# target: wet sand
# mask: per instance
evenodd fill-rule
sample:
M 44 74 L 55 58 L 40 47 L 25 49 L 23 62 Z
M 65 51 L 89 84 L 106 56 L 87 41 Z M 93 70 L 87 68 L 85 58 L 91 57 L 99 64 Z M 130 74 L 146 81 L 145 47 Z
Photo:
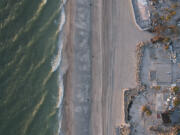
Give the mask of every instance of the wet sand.
M 66 135 L 86 135 L 90 134 L 95 135 L 113 135 L 114 128 L 124 122 L 123 114 L 122 89 L 136 86 L 135 77 L 135 65 L 136 61 L 135 52 L 136 45 L 139 41 L 148 39 L 151 36 L 145 32 L 142 32 L 138 30 L 134 23 L 130 1 L 131 0 L 86 0 L 82 2 L 82 0 L 69 0 L 66 7 L 67 21 L 65 27 L 65 51 L 67 54 L 69 66 L 65 81 L 64 117 L 62 127 Z M 84 56 L 85 63 L 79 63 L 77 60 Z M 82 49 L 80 54 L 78 49 Z M 84 67 L 81 69 L 77 67 Z

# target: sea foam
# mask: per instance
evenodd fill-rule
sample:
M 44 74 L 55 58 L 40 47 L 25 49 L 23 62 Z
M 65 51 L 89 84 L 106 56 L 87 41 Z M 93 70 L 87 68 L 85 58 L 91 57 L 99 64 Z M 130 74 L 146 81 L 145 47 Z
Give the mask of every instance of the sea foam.
M 58 30 L 60 34 L 59 33 L 58 46 L 58 51 L 57 53 L 53 58 L 51 62 L 51 72 L 56 72 L 54 71 L 58 70 L 59 77 L 58 78 L 58 83 L 59 87 L 58 94 L 58 100 L 56 106 L 58 109 L 59 107 L 59 116 L 58 114 L 59 120 L 59 126 L 58 135 L 62 135 L 61 131 L 62 115 L 62 105 L 64 94 L 63 76 L 64 74 L 63 67 L 61 71 L 62 63 L 62 57 L 63 41 L 63 28 L 66 21 L 65 11 L 64 7 L 66 3 L 66 0 L 61 1 L 63 2 L 63 3 L 60 8 L 61 8 L 60 18 L 60 22 L 59 25 Z

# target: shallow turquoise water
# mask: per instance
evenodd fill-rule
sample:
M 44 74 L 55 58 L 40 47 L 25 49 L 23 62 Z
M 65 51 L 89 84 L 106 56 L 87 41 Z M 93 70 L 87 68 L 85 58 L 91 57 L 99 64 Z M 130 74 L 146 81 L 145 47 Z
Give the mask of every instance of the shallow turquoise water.
M 52 72 L 52 60 L 58 52 L 59 32 L 60 13 L 62 9 L 61 7 L 62 3 L 61 0 L 0 0 L 0 135 L 53 135 L 58 134 L 59 124 L 59 109 L 57 105 L 59 98 L 58 94 L 59 88 L 59 82 L 58 78 L 59 72 L 58 70 Z

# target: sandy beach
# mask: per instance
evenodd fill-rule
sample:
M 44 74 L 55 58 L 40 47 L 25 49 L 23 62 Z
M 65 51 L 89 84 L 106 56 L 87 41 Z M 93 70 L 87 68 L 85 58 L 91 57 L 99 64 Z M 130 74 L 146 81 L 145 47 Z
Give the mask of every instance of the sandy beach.
M 92 78 L 91 76 L 92 72 L 91 61 L 91 50 L 90 41 L 91 35 L 90 28 L 91 30 L 90 19 L 90 5 L 89 1 L 83 1 L 79 0 L 75 1 L 68 0 L 66 7 L 66 22 L 64 30 L 64 45 L 63 56 L 67 56 L 69 66 L 64 78 L 64 83 L 65 91 L 63 113 L 62 128 L 62 132 L 66 135 L 82 135 L 89 134 L 91 107 L 91 88 L 92 84 L 91 82 Z
M 113 135 L 114 128 L 124 122 L 123 114 L 122 89 L 136 86 L 135 77 L 135 65 L 136 61 L 135 52 L 136 44 L 140 41 L 148 39 L 151 36 L 145 32 L 139 31 L 134 23 L 130 0 L 87 0 L 83 1 L 79 0 L 68 0 L 66 7 L 66 23 L 64 31 L 65 35 L 65 46 L 64 51 L 67 55 L 69 67 L 65 77 L 65 84 L 64 113 L 62 128 L 65 135 L 86 135 L 90 134 L 95 135 Z M 78 61 L 82 59 L 82 63 Z

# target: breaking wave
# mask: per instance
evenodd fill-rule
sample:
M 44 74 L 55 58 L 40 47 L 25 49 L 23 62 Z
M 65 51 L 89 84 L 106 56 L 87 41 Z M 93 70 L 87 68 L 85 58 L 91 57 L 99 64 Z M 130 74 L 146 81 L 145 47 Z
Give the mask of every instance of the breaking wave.
M 58 95 L 57 108 L 59 108 L 59 116 L 58 114 L 59 120 L 59 128 L 58 133 L 59 135 L 63 134 L 61 132 L 62 114 L 62 103 L 64 95 L 64 91 L 63 78 L 64 72 L 62 68 L 62 58 L 63 42 L 63 28 L 66 21 L 65 11 L 64 7 L 66 3 L 66 0 L 64 0 L 62 6 L 61 14 L 60 17 L 60 21 L 58 29 L 59 33 L 58 47 L 58 51 L 57 53 L 52 60 L 51 65 L 52 69 L 51 67 L 51 72 L 56 72 L 54 71 L 58 70 L 59 77 L 58 80 L 59 90 Z M 55 22 L 56 24 L 56 21 Z

